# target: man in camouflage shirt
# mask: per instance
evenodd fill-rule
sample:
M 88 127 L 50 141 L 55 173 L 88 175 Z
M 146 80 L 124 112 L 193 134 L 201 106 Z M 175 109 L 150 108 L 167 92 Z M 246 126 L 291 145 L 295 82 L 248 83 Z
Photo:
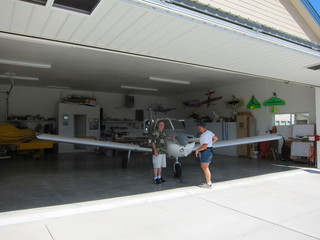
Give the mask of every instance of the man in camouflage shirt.
M 151 143 L 153 151 L 153 161 L 154 175 L 154 179 L 153 183 L 158 184 L 162 183 L 167 181 L 161 176 L 162 168 L 166 168 L 166 158 L 167 138 L 168 138 L 163 130 L 164 130 L 165 122 L 160 120 L 157 124 L 156 126 L 156 130 L 152 133 Z

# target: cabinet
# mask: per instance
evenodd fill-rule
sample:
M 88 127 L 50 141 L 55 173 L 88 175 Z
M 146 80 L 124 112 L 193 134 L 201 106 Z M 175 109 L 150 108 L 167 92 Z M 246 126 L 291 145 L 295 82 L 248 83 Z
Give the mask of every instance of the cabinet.
M 301 137 L 306 136 L 314 135 L 315 131 L 315 126 L 312 124 L 307 124 L 303 125 L 293 125 L 292 137 L 290 158 L 295 161 L 304 162 L 309 162 L 310 164 L 314 164 L 315 160 L 315 146 L 314 142 L 304 141 L 303 142 Z

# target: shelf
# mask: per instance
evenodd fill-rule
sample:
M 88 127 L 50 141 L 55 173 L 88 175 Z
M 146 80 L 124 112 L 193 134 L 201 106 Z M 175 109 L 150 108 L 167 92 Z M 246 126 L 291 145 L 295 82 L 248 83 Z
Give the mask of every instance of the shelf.
M 143 123 L 140 121 L 107 121 L 103 120 L 103 123 L 110 124 L 121 124 L 136 123 Z
M 28 122 L 32 123 L 45 122 L 50 122 L 54 123 L 57 121 L 55 120 L 6 120 L 6 122 Z

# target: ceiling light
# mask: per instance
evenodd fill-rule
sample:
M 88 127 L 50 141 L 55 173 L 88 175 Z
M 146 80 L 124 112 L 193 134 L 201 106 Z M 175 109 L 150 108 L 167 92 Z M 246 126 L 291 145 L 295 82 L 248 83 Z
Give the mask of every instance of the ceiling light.
M 19 80 L 28 80 L 33 81 L 37 81 L 40 79 L 37 77 L 27 77 L 23 76 L 7 75 L 0 75 L 0 78 L 10 79 Z
M 44 68 L 49 69 L 51 68 L 51 64 L 32 63 L 28 62 L 15 61 L 13 60 L 0 59 L 0 64 L 14 65 L 19 66 L 31 67 L 40 68 Z
M 49 85 L 46 87 L 50 88 L 63 89 L 70 89 L 70 87 L 66 86 L 59 86 Z
M 171 83 L 180 84 L 189 85 L 190 83 L 190 81 L 176 80 L 163 78 L 153 77 L 149 77 L 149 80 L 153 81 L 157 81 Z
M 152 88 L 137 87 L 133 86 L 123 86 L 122 84 L 121 88 L 126 89 L 140 90 L 149 91 L 158 91 L 158 89 Z

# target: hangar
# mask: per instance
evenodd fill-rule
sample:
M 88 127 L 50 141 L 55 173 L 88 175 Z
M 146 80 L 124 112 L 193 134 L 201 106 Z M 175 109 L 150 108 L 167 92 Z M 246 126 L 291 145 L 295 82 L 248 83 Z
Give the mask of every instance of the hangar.
M 0 4 L 0 76 L 2 95 L 1 122 L 21 122 L 39 132 L 49 132 L 73 137 L 82 136 L 99 138 L 126 139 L 126 135 L 144 129 L 144 120 L 148 118 L 148 108 L 173 108 L 165 114 L 159 111 L 155 114 L 159 117 L 169 116 L 183 121 L 188 130 L 195 134 L 196 118 L 205 116 L 220 139 L 225 140 L 237 136 L 237 123 L 234 118 L 235 111 L 255 121 L 252 135 L 261 135 L 275 128 L 289 143 L 296 128 L 296 136 L 319 134 L 319 90 L 320 38 L 319 20 L 312 18 L 303 2 L 291 1 L 270 1 L 263 4 L 251 2 L 239 4 L 235 9 L 231 2 L 215 1 L 106 0 L 94 1 L 73 6 L 73 1 L 43 0 L 3 0 Z M 192 156 L 186 160 L 186 177 L 178 180 L 172 179 L 164 186 L 155 188 L 149 181 L 151 168 L 150 155 L 134 155 L 128 169 L 122 171 L 117 154 L 106 150 L 101 154 L 99 149 L 74 145 L 60 144 L 55 150 L 47 151 L 39 160 L 14 154 L 13 158 L 1 160 L 2 188 L 1 211 L 6 211 L 115 197 L 192 185 L 201 178 L 201 174 L 195 173 L 197 165 Z M 276 166 L 264 159 L 254 159 L 247 147 L 244 154 L 234 147 L 216 151 L 222 161 L 217 161 L 217 166 L 225 171 L 216 175 L 217 181 L 221 181 L 278 171 L 287 171 L 286 165 Z M 275 96 L 285 100 L 286 104 L 276 107 L 277 112 L 269 112 L 274 108 L 267 106 L 255 109 L 246 108 L 253 96 L 262 103 Z M 207 100 L 207 91 L 214 91 L 212 97 L 223 97 L 208 106 L 184 107 L 182 103 L 192 100 Z M 243 104 L 235 109 L 227 104 L 233 100 L 233 96 Z M 309 148 L 308 155 L 292 155 L 295 161 L 301 159 L 309 162 Z M 318 156 L 311 167 L 319 167 Z M 281 156 L 281 144 L 276 147 Z M 296 165 L 291 160 L 285 164 Z

